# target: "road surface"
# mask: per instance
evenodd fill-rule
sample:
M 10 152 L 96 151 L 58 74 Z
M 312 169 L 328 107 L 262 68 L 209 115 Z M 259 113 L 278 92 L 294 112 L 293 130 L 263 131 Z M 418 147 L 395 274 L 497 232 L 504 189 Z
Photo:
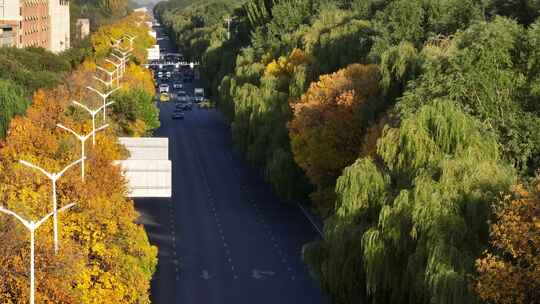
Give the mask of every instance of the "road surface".
M 234 151 L 229 128 L 221 115 L 216 110 L 203 110 L 196 107 L 186 113 L 184 120 L 172 120 L 171 115 L 175 104 L 171 103 L 160 105 L 161 127 L 155 132 L 156 136 L 169 138 L 170 156 L 173 168 L 171 199 L 136 199 L 136 208 L 141 214 L 140 222 L 144 224 L 150 240 L 159 250 L 157 271 L 152 282 L 151 298 L 153 303 L 162 304 L 178 303 L 189 304 L 307 303 L 311 304 L 328 303 L 315 280 L 311 278 L 301 256 L 302 245 L 318 237 L 318 233 L 297 205 L 282 203 L 255 170 L 251 169 L 240 153 Z M 192 94 L 193 85 L 188 85 L 185 90 Z M 161 39 L 160 43 L 171 48 L 168 42 Z

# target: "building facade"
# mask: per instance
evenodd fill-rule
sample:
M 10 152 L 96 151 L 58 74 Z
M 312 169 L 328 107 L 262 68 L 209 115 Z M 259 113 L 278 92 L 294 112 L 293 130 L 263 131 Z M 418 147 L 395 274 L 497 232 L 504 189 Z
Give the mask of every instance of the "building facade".
M 23 48 L 28 47 L 41 47 L 57 53 L 65 50 L 70 47 L 70 25 L 69 0 L 0 0 L 0 46 L 10 46 Z
M 48 0 L 20 0 L 19 4 L 20 6 L 20 15 L 21 17 L 19 35 L 19 47 L 41 47 L 46 49 L 50 49 L 50 42 L 51 36 L 50 31 L 51 21 L 49 13 L 49 5 Z
M 20 11 L 20 0 L 0 0 L 0 47 L 15 47 L 19 46 L 18 42 L 19 30 L 21 20 Z
M 62 52 L 70 48 L 70 23 L 69 0 L 49 0 L 49 14 L 51 22 L 50 31 L 50 51 L 57 53 Z

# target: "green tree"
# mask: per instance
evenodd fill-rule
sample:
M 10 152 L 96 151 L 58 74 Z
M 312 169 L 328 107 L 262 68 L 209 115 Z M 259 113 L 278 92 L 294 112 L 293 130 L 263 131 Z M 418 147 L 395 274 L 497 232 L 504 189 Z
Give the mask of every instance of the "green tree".
M 515 180 L 513 170 L 502 162 L 496 138 L 474 118 L 462 112 L 453 102 L 438 100 L 422 106 L 417 114 L 403 120 L 399 128 L 388 128 L 378 143 L 378 161 L 368 158 L 359 159 L 344 171 L 336 186 L 336 214 L 326 221 L 324 241 L 308 245 L 304 251 L 307 262 L 337 303 L 351 303 L 372 300 L 376 303 L 476 303 L 469 287 L 469 275 L 474 269 L 474 261 L 487 245 L 490 204 L 501 191 L 506 191 Z
M 5 138 L 11 119 L 16 115 L 23 115 L 30 102 L 25 96 L 26 95 L 23 88 L 21 86 L 17 85 L 10 81 L 0 79 L 0 139 Z

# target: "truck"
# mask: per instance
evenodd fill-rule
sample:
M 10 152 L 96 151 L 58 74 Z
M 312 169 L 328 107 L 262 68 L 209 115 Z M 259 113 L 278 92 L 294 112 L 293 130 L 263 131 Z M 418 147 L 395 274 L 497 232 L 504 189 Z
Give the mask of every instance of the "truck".
M 202 102 L 204 99 L 204 88 L 194 88 L 194 101 L 197 102 Z

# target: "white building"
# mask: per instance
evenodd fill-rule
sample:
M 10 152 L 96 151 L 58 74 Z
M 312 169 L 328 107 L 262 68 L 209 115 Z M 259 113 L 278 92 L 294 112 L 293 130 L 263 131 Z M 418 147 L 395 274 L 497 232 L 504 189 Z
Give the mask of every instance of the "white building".
M 158 43 L 151 48 L 147 49 L 148 56 L 147 57 L 148 60 L 159 60 L 160 58 L 160 49 Z
M 66 50 L 70 48 L 70 23 L 69 0 L 49 0 L 49 12 L 51 24 L 50 27 L 50 50 L 53 52 L 58 53 Z
M 78 39 L 83 39 L 89 35 L 90 31 L 90 20 L 88 19 L 83 19 L 85 18 L 81 19 L 77 19 L 76 24 L 76 35 Z
M 20 23 L 22 21 L 20 0 L 0 0 L 0 47 L 9 46 L 16 47 L 20 45 L 19 41 Z

